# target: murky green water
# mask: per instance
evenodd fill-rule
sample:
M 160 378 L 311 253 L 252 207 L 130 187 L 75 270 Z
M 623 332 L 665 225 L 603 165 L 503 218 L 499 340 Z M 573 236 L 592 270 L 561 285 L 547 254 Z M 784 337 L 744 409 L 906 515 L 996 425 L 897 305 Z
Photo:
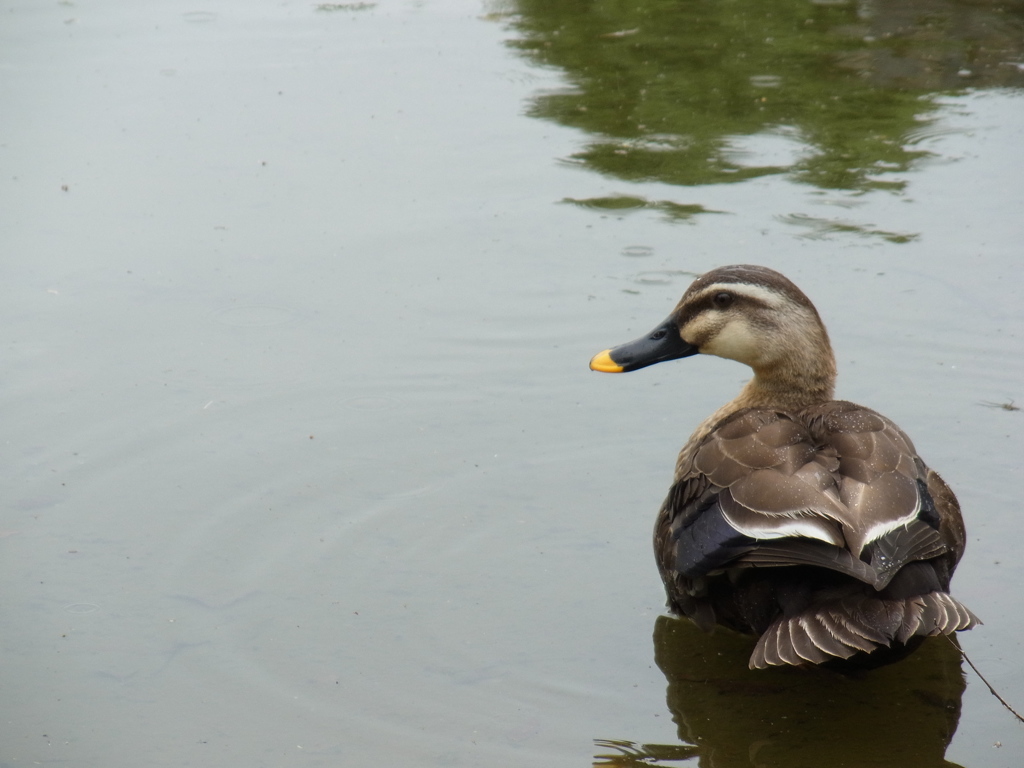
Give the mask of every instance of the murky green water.
M 907 189 L 905 173 L 929 152 L 920 143 L 933 134 L 941 94 L 966 88 L 1022 87 L 1021 4 L 944 2 L 872 3 L 747 0 L 736 2 L 555 3 L 520 2 L 513 26 L 525 34 L 513 43 L 533 60 L 563 72 L 569 87 L 533 98 L 531 114 L 585 130 L 589 139 L 571 158 L 591 169 L 630 181 L 654 181 L 683 186 L 742 183 L 763 176 L 783 174 L 798 183 L 851 192 Z M 670 201 L 644 201 L 672 217 L 685 218 L 697 211 L 676 208 Z
M 666 619 L 648 539 L 678 449 L 695 424 L 738 389 L 746 372 L 728 361 L 703 358 L 614 378 L 589 373 L 589 356 L 658 322 L 695 274 L 722 263 L 760 262 L 788 274 L 817 302 L 841 364 L 839 394 L 892 416 L 960 495 L 971 539 L 953 589 L 986 623 L 959 640 L 1004 697 L 1024 709 L 1019 600 L 1022 412 L 997 406 L 1024 403 L 1024 314 L 1018 265 L 1024 225 L 1024 5 L 1015 3 L 457 2 L 137 4 L 103 2 L 1 3 L 0 217 L 4 510 L 0 515 L 0 562 L 6 587 L 0 609 L 0 767 L 58 761 L 78 765 L 407 765 L 1020 766 L 1024 731 L 947 646 L 933 643 L 904 663 L 859 680 L 795 671 L 747 672 L 745 642 Z

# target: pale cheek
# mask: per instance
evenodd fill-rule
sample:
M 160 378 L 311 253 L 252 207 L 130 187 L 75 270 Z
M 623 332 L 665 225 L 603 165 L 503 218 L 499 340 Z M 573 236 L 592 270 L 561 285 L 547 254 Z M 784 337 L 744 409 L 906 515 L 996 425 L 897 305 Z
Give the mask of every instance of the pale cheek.
M 730 323 L 723 328 L 707 343 L 700 347 L 701 353 L 714 355 L 724 358 L 731 359 L 751 365 L 756 364 L 760 356 L 759 344 L 744 324 Z

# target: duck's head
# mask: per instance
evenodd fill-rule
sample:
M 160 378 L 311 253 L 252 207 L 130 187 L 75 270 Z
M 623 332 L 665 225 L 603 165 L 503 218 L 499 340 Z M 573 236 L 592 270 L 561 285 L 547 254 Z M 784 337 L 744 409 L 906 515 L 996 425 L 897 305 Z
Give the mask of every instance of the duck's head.
M 750 366 L 761 379 L 787 372 L 786 378 L 803 371 L 816 377 L 835 377 L 835 365 L 827 333 L 813 304 L 799 288 L 778 272 L 761 266 L 735 265 L 715 269 L 703 275 L 692 283 L 668 318 L 648 335 L 597 354 L 590 362 L 591 369 L 604 372 L 629 372 L 659 362 L 686 357 L 700 353 L 736 360 Z

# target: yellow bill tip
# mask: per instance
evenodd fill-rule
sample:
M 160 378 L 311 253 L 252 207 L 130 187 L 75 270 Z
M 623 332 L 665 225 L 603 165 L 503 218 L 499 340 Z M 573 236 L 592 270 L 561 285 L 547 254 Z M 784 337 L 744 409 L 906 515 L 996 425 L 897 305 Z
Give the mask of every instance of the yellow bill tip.
M 610 355 L 610 350 L 606 350 L 594 356 L 590 362 L 590 369 L 596 371 L 614 373 L 623 372 L 623 367 L 614 362 Z

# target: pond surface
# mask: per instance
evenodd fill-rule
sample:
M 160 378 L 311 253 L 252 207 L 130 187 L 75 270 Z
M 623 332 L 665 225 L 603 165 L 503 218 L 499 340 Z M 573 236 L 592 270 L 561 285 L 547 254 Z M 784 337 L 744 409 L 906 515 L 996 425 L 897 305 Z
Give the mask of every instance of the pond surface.
M 705 357 L 612 378 L 588 371 L 590 355 L 659 323 L 695 274 L 725 263 L 762 263 L 786 273 L 813 298 L 829 327 L 840 365 L 839 396 L 879 409 L 904 427 L 961 498 L 970 539 L 953 591 L 986 622 L 959 641 L 1007 700 L 1024 710 L 1021 518 L 1024 383 L 1024 186 L 1024 5 L 980 2 L 596 2 L 141 3 L 0 1 L 0 158 L 3 462 L 0 765 L 433 766 L 1021 766 L 1024 730 L 947 645 L 931 642 L 904 663 L 859 680 L 788 670 L 748 673 L 749 641 L 666 619 L 649 537 L 678 450 L 694 426 L 743 384 L 745 368 Z

